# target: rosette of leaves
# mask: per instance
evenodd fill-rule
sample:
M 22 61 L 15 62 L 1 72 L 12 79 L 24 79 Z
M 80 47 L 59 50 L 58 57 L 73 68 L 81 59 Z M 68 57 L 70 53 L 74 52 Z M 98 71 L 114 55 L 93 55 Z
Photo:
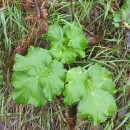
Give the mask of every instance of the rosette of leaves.
M 121 6 L 120 10 L 113 14 L 113 21 L 114 25 L 118 27 L 120 22 L 124 22 L 125 23 L 130 24 L 130 0 L 126 0 L 122 6 Z
M 51 44 L 50 49 L 50 53 L 54 58 L 63 63 L 70 64 L 74 62 L 77 56 L 78 57 L 84 58 L 85 57 L 85 53 L 84 51 L 87 46 L 88 42 L 86 38 L 83 33 L 82 29 L 78 24 L 74 22 L 75 23 L 69 23 L 63 26 L 63 28 L 59 25 L 58 24 L 50 25 L 49 28 L 48 32 L 46 36 L 46 38 Z
M 78 103 L 78 110 L 77 117 L 80 118 L 90 118 L 93 124 L 93 125 L 97 125 L 106 120 L 108 116 L 112 116 L 116 111 L 117 107 L 116 106 L 115 100 L 113 96 L 115 89 L 115 85 L 113 81 L 112 82 L 111 73 L 106 69 L 96 64 L 92 66 L 87 70 L 81 67 L 78 67 L 70 69 L 67 73 L 66 80 L 67 83 L 65 87 L 64 94 L 64 103 L 68 105 L 74 105 L 72 104 Z
M 13 94 L 13 98 L 18 104 L 22 104 L 26 105 L 27 104 L 31 104 L 35 106 L 41 106 L 46 104 L 46 101 L 52 101 L 55 96 L 59 95 L 63 92 L 64 86 L 64 82 L 66 70 L 64 69 L 63 64 L 56 60 L 52 60 L 52 56 L 49 53 L 49 51 L 41 48 L 31 46 L 28 51 L 28 55 L 24 56 L 17 54 L 15 57 L 15 63 L 13 69 L 12 84 L 14 88 Z

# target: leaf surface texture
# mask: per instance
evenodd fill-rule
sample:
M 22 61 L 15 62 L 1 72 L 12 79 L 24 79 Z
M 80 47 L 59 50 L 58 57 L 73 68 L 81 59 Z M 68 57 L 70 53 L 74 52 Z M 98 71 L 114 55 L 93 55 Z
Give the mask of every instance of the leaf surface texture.
M 80 67 L 74 68 L 68 71 L 67 74 L 66 81 L 67 83 L 65 87 L 64 94 L 64 100 L 65 104 L 69 105 L 73 105 L 74 103 L 78 103 L 78 112 L 77 117 L 80 118 L 90 118 L 95 126 L 106 120 L 108 116 L 109 116 L 113 115 L 116 110 L 116 105 L 115 100 L 113 96 L 115 88 L 115 84 L 113 82 L 111 78 L 111 74 L 110 73 L 107 69 L 96 64 L 92 66 L 87 70 Z
M 22 56 L 18 54 L 17 54 L 15 58 L 14 71 L 12 79 L 12 83 L 14 88 L 13 97 L 16 102 L 16 103 L 23 104 L 31 104 L 35 106 L 41 106 L 46 104 L 46 101 L 52 101 L 54 97 L 61 94 L 64 88 L 64 82 L 66 70 L 64 69 L 63 64 L 55 60 L 52 60 L 52 58 L 50 54 L 49 55 L 49 51 L 44 49 L 31 46 L 29 49 L 28 53 L 26 56 Z

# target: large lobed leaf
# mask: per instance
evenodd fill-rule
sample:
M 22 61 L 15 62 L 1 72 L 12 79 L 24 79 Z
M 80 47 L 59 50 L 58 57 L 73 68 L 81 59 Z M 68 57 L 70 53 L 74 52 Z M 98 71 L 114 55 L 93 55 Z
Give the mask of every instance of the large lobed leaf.
M 12 79 L 12 83 L 14 88 L 13 97 L 16 102 L 16 103 L 23 104 L 31 104 L 35 106 L 40 106 L 45 105 L 46 101 L 52 101 L 52 99 L 56 96 L 61 94 L 64 88 L 64 82 L 66 70 L 63 68 L 63 64 L 55 60 L 52 60 L 52 58 L 50 54 L 49 55 L 49 51 L 44 49 L 31 46 L 29 49 L 28 53 L 26 56 L 22 56 L 18 54 L 15 57 L 15 62 L 13 71 L 14 71 Z
M 53 57 L 59 61 L 63 62 L 61 63 L 65 63 L 69 64 L 74 62 L 77 56 L 81 57 L 81 58 L 85 57 L 85 53 L 84 51 L 87 46 L 87 40 L 84 35 L 81 27 L 75 23 L 70 23 L 72 24 L 67 24 L 63 26 L 63 28 L 57 24 L 51 25 L 49 26 L 49 30 L 47 36 L 46 34 L 46 39 L 50 41 L 51 43 L 50 52 Z
M 120 10 L 115 13 L 114 12 L 113 19 L 114 23 L 116 26 L 119 22 L 124 21 L 129 24 L 130 24 L 130 0 L 126 0 L 122 6 L 121 6 Z
M 79 102 L 78 107 L 78 112 L 77 117 L 82 118 L 83 118 L 87 117 L 91 119 L 94 125 L 97 125 L 102 122 L 106 120 L 107 116 L 112 115 L 113 115 L 116 110 L 116 104 L 114 99 L 112 95 L 114 94 L 115 89 L 115 85 L 112 81 L 110 73 L 108 70 L 96 64 L 92 66 L 87 70 L 80 67 L 74 68 L 69 70 L 67 73 L 66 81 L 67 83 L 65 87 L 64 94 L 64 100 L 65 104 L 69 105 L 73 105 L 75 103 Z

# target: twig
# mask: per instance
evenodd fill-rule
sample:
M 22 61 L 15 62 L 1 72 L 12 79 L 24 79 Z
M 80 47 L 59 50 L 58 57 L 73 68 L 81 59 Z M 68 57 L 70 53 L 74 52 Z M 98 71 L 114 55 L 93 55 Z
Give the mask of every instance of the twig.
M 35 4 L 36 10 L 38 15 L 40 15 L 40 8 L 37 0 L 33 0 Z
M 74 21 L 74 9 L 73 4 L 73 0 L 70 0 L 70 5 L 72 17 L 72 21 Z

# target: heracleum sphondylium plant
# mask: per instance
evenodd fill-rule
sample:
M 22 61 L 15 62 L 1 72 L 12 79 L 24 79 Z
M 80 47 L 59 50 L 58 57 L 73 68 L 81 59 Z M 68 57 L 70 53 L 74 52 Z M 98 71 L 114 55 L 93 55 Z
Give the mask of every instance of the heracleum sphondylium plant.
M 73 105 L 73 104 L 78 102 L 78 112 L 77 117 L 80 118 L 87 118 L 87 117 L 91 118 L 92 121 L 94 125 L 97 125 L 102 122 L 106 120 L 107 116 L 112 115 L 113 115 L 116 110 L 116 105 L 115 100 L 113 96 L 115 89 L 115 85 L 112 80 L 111 75 L 111 73 L 106 69 L 96 64 L 92 66 L 87 70 L 81 67 L 71 68 L 73 69 L 68 70 L 67 74 L 66 79 L 67 84 L 65 85 L 64 96 L 64 103 L 68 105 Z
M 116 105 L 115 100 L 113 96 L 115 89 L 115 85 L 111 77 L 111 73 L 107 69 L 96 64 L 91 66 L 87 70 L 81 67 L 76 67 L 69 70 L 68 71 L 64 68 L 63 63 L 69 64 L 73 62 L 77 56 L 84 57 L 85 53 L 84 50 L 87 45 L 87 43 L 84 37 L 83 33 L 81 33 L 81 29 L 79 26 L 79 39 L 77 40 L 74 38 L 71 39 L 71 36 L 74 35 L 74 30 L 72 30 L 72 25 L 78 32 L 78 27 L 74 24 L 64 25 L 63 30 L 66 30 L 63 34 L 62 29 L 59 25 L 51 25 L 50 29 L 51 28 L 55 29 L 56 33 L 52 32 L 48 32 L 47 37 L 52 43 L 51 44 L 50 50 L 40 48 L 31 46 L 28 51 L 28 53 L 25 57 L 18 54 L 15 57 L 15 62 L 13 70 L 12 83 L 14 89 L 13 94 L 13 98 L 17 104 L 22 104 L 26 105 L 31 104 L 35 106 L 41 106 L 45 105 L 47 101 L 53 101 L 54 98 L 62 93 L 64 96 L 64 103 L 71 106 L 76 103 L 78 104 L 78 109 L 77 118 L 90 118 L 93 124 L 96 125 L 106 120 L 108 116 L 112 116 L 116 110 Z M 61 40 L 68 38 L 67 42 L 58 42 L 60 37 L 64 37 Z M 54 46 L 58 47 L 59 45 L 60 49 L 57 52 Z M 62 47 L 70 50 L 66 52 Z M 76 45 L 74 41 L 78 41 Z M 66 59 L 71 55 L 70 59 Z M 72 50 L 74 49 L 76 50 L 77 47 L 77 51 Z M 69 33 L 71 34 L 69 38 Z
M 51 42 L 50 51 L 50 53 L 54 58 L 63 63 L 70 64 L 74 62 L 77 56 L 78 57 L 84 58 L 85 56 L 85 51 L 84 51 L 87 46 L 88 42 L 86 38 L 83 33 L 82 29 L 78 24 L 74 22 L 75 23 L 71 23 L 64 25 L 62 28 L 61 26 L 57 24 L 51 25 L 49 26 L 49 30 L 46 36 L 46 39 Z
M 31 104 L 35 106 L 41 106 L 46 104 L 46 101 L 52 101 L 54 97 L 60 95 L 62 92 L 64 88 L 64 82 L 66 70 L 64 69 L 63 64 L 56 60 L 52 60 L 52 58 L 50 54 L 49 55 L 49 51 L 44 49 L 31 46 L 29 49 L 28 53 L 26 56 L 22 56 L 18 54 L 15 57 L 15 63 L 13 68 L 14 74 L 13 72 L 12 83 L 14 87 L 13 97 L 16 102 L 16 103 L 23 104 Z

